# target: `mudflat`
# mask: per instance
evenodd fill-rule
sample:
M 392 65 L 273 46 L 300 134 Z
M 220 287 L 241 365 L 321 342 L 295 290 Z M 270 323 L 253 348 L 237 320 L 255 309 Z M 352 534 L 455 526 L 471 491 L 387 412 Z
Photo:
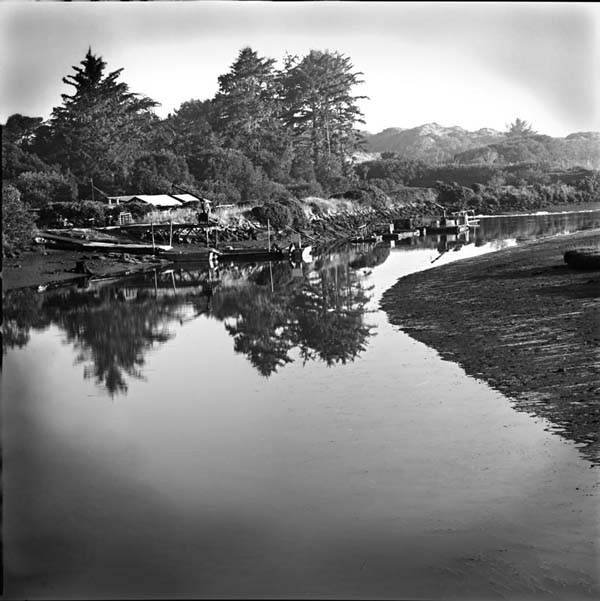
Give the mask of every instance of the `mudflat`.
M 460 364 L 468 375 L 484 381 L 513 400 L 515 409 L 546 418 L 561 435 L 580 444 L 581 453 L 594 464 L 600 464 L 600 270 L 575 270 L 564 263 L 563 254 L 566 250 L 600 246 L 600 230 L 596 229 L 537 241 L 405 276 L 385 293 L 381 303 L 391 322 L 416 339 L 436 349 L 443 358 Z
M 7 291 L 19 288 L 48 285 L 77 279 L 86 275 L 77 268 L 78 263 L 84 262 L 86 267 L 91 272 L 101 277 L 120 276 L 157 267 L 168 263 L 151 256 L 130 256 L 125 254 L 111 253 L 107 256 L 77 251 L 54 250 L 47 250 L 25 251 L 17 257 L 3 259 L 3 290 Z

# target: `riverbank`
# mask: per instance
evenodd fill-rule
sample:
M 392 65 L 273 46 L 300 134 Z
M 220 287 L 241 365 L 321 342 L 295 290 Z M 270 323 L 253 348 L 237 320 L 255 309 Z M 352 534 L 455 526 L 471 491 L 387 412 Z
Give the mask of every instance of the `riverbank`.
M 170 263 L 153 255 L 130 255 L 122 253 L 93 253 L 74 250 L 70 251 L 52 249 L 33 245 L 30 249 L 19 252 L 17 256 L 3 258 L 3 290 L 9 290 L 34 286 L 48 286 L 79 278 L 85 275 L 93 275 L 97 277 L 116 277 L 154 269 Z M 287 248 L 292 242 L 304 246 L 322 247 L 345 240 L 356 232 L 357 225 L 377 219 L 377 214 L 369 210 L 353 214 L 343 214 L 324 217 L 299 230 L 288 228 L 268 234 L 266 228 L 255 230 L 252 237 L 246 227 L 229 226 L 219 231 L 218 240 L 212 240 L 220 248 L 225 246 L 239 248 L 266 249 L 269 244 L 276 244 L 281 248 Z M 205 242 L 199 243 L 173 243 L 173 249 L 184 252 L 192 251 L 198 247 L 205 248 Z M 92 229 L 87 231 L 97 237 L 99 233 Z M 125 242 L 134 242 L 138 240 L 121 240 Z M 85 229 L 79 228 L 79 233 L 85 232 Z M 169 243 L 161 239 L 160 243 Z
M 600 296 L 600 271 L 577 271 L 564 264 L 563 251 L 579 247 L 600 245 L 600 229 L 537 241 L 403 277 L 383 295 L 382 304 L 391 321 L 415 339 L 436 349 L 443 358 L 460 364 L 468 375 L 482 380 L 512 399 L 515 409 L 548 419 L 560 434 L 582 445 L 581 452 L 595 464 L 600 464 L 600 378 L 598 300 Z
M 25 251 L 15 258 L 4 258 L 3 263 L 3 279 L 2 284 L 5 291 L 34 286 L 45 286 L 70 281 L 88 275 L 95 275 L 99 277 L 116 277 L 149 270 L 168 263 L 151 255 L 137 256 L 115 253 L 111 253 L 104 255 L 74 251 L 41 249 Z

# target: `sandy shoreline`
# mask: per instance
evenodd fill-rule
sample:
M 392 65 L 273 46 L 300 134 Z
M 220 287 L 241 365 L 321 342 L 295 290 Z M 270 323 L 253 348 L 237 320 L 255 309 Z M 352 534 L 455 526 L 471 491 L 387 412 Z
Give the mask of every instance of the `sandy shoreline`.
M 596 464 L 600 464 L 600 322 L 598 314 L 600 291 L 600 273 L 596 271 L 577 271 L 564 264 L 563 251 L 573 248 L 600 244 L 600 229 L 545 239 L 406 276 L 384 294 L 381 307 L 388 313 L 391 323 L 400 327 L 412 337 L 436 349 L 443 358 L 459 363 L 469 375 L 482 380 L 514 400 L 515 409 L 549 419 L 563 436 L 582 444 L 582 454 Z

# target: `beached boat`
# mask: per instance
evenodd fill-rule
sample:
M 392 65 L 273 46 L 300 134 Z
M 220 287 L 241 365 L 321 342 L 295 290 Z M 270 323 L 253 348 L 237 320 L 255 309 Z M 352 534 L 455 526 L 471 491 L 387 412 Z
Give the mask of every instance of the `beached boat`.
M 84 238 L 76 238 L 68 236 L 59 235 L 49 232 L 42 232 L 35 239 L 36 243 L 43 244 L 48 247 L 54 248 L 58 250 L 76 250 L 84 252 L 112 252 L 134 254 L 157 254 L 162 251 L 169 251 L 173 247 L 165 245 L 140 244 L 132 243 L 105 241 L 88 240 Z
M 585 270 L 600 270 L 600 248 L 594 247 L 596 248 L 589 248 L 568 250 L 564 252 L 564 262 L 574 269 Z

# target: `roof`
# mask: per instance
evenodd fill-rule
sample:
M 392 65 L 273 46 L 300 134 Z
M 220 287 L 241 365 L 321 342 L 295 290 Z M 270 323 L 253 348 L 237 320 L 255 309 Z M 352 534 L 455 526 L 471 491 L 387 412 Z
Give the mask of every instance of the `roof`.
M 199 198 L 191 194 L 187 193 L 183 194 L 176 194 L 170 195 L 174 198 L 179 200 L 184 203 L 189 202 L 195 202 L 206 201 L 206 199 Z
M 145 203 L 155 206 L 181 206 L 182 202 L 176 198 L 172 196 L 165 194 L 160 195 L 135 195 L 128 198 L 128 200 L 123 200 L 120 202 L 131 202 L 137 200 L 139 200 Z
M 109 200 L 114 201 L 123 202 L 127 202 L 133 198 L 133 196 L 132 195 L 129 195 L 125 196 L 112 196 L 108 197 Z

